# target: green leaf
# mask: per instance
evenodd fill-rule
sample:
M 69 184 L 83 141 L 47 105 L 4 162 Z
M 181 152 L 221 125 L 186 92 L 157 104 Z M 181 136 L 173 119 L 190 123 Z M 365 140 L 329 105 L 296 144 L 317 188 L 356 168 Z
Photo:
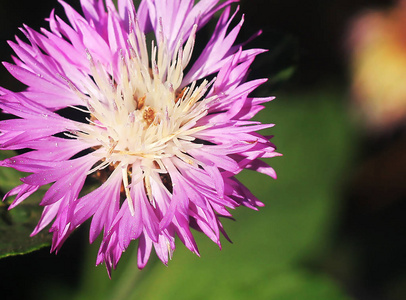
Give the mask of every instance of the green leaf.
M 29 237 L 35 227 L 41 215 L 42 208 L 38 205 L 45 191 L 40 191 L 35 193 L 14 209 L 8 210 L 9 202 L 11 201 L 0 203 L 0 258 L 15 255 L 25 254 L 49 245 L 51 240 L 51 235 L 45 231 L 42 232 L 33 237 Z M 24 176 L 24 173 L 15 170 L 11 168 L 0 167 L 0 188 L 2 196 L 11 189 L 21 183 L 20 178 Z M 0 151 L 0 159 L 5 159 L 16 154 L 12 151 Z
M 261 281 L 261 289 L 257 289 L 256 298 L 258 299 L 281 300 L 290 300 L 294 299 L 307 300 L 321 299 L 336 300 L 347 300 L 352 299 L 344 293 L 338 283 L 335 282 L 325 275 L 321 274 L 312 273 L 308 271 L 300 269 L 291 269 L 269 278 L 264 277 Z M 249 291 L 247 295 L 249 297 Z
M 0 167 L 0 191 L 2 192 L 2 196 L 7 192 L 16 186 L 20 184 L 21 184 L 20 178 L 24 176 L 24 173 L 18 171 L 12 168 Z M 3 160 L 11 157 L 16 155 L 17 154 L 13 151 L 0 151 L 0 160 Z

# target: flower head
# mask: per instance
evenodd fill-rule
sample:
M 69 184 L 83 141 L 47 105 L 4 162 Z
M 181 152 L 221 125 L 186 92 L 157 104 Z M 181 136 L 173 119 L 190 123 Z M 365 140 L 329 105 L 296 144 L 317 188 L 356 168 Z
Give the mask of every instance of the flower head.
M 406 122 L 406 88 L 404 84 L 406 77 L 406 47 L 405 43 L 406 35 L 405 25 L 406 15 L 406 0 L 398 0 L 396 5 L 389 9 L 381 10 L 371 10 L 364 12 L 355 18 L 351 24 L 348 38 L 350 54 L 352 85 L 352 97 L 354 110 L 369 131 L 377 133 L 393 130 Z
M 0 165 L 31 173 L 22 182 L 5 196 L 16 196 L 11 208 L 17 205 L 45 184 L 52 184 L 40 203 L 44 208 L 42 216 L 32 235 L 36 234 L 52 222 L 50 229 L 53 234 L 52 250 L 57 251 L 72 231 L 91 217 L 90 242 L 103 235 L 96 263 L 106 263 L 109 274 L 131 241 L 138 239 L 138 266 L 145 267 L 153 246 L 159 258 L 166 264 L 174 251 L 176 235 L 192 252 L 199 253 L 190 228 L 200 230 L 220 246 L 220 231 L 226 236 L 219 218 L 232 216 L 228 210 L 242 205 L 255 209 L 262 204 L 234 176 L 245 168 L 276 177 L 274 170 L 260 159 L 278 155 L 268 138 L 261 135 L 256 131 L 273 126 L 249 120 L 272 98 L 253 98 L 248 95 L 266 80 L 245 81 L 248 69 L 256 56 L 265 51 L 261 49 L 244 50 L 234 43 L 244 20 L 231 29 L 230 24 L 237 14 L 230 15 L 230 4 L 235 1 L 202 0 L 195 5 L 193 0 L 166 1 L 162 0 L 143 0 L 136 10 L 131 0 L 118 0 L 118 10 L 110 0 L 81 0 L 83 16 L 61 0 L 70 25 L 52 12 L 48 20 L 50 29 L 37 32 L 26 26 L 22 30 L 29 43 L 19 39 L 9 43 L 17 55 L 13 64 L 3 63 L 11 74 L 28 87 L 25 91 L 16 93 L 0 88 L 0 109 L 20 118 L 0 121 L 0 149 L 32 149 L 27 152 L 2 161 Z M 219 9 L 222 13 L 211 38 L 195 61 L 191 62 L 196 34 Z M 78 121 L 60 112 L 67 108 L 78 111 L 87 116 Z M 97 179 L 98 186 L 86 195 L 83 190 L 86 180 Z M 153 40 L 147 43 L 146 34 L 152 32 Z

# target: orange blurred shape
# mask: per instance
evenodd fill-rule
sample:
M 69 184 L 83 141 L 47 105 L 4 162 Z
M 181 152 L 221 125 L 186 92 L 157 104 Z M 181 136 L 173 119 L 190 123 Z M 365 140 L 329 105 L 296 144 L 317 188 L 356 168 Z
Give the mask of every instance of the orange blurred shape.
M 352 79 L 352 93 L 357 111 L 361 114 L 369 129 L 376 131 L 385 131 L 406 123 L 406 0 L 400 0 L 395 8 L 385 11 L 370 11 L 358 17 L 352 25 L 350 32 L 351 65 Z

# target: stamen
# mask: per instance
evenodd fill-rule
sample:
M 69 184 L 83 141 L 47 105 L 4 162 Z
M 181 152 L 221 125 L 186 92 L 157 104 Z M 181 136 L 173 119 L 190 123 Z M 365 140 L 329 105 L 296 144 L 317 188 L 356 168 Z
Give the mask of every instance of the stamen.
M 128 166 L 122 166 L 122 175 L 124 188 L 128 203 L 131 216 L 135 216 L 134 205 L 130 192 L 128 178 Z
M 87 175 L 89 175 L 95 172 L 96 171 L 101 170 L 107 167 L 110 163 L 109 161 L 104 161 L 102 162 L 98 165 L 97 165 L 93 168 L 87 172 Z
M 150 124 L 151 125 L 155 118 L 155 112 L 151 107 L 147 106 L 144 111 L 143 115 L 143 119 L 145 120 L 149 127 Z
M 143 108 L 145 102 L 146 96 L 145 94 L 144 96 L 140 97 L 137 102 L 137 109 L 140 110 Z
M 111 136 L 107 137 L 109 138 L 109 141 L 110 147 L 107 154 L 107 158 L 109 158 L 112 154 L 114 150 L 118 143 L 118 141 L 115 141 Z
M 170 242 L 168 241 L 166 241 L 167 249 L 168 249 L 169 259 L 172 260 L 173 256 L 173 250 L 170 245 Z
M 150 178 L 149 174 L 144 174 L 144 184 L 147 196 L 151 204 L 155 209 L 156 207 L 156 206 L 154 198 L 152 194 L 151 184 L 150 182 Z
M 68 107 L 79 111 L 84 113 L 89 114 L 91 113 L 89 110 L 80 108 L 80 107 L 69 105 Z
M 192 28 L 192 29 L 191 33 L 183 50 L 184 53 L 182 63 L 183 66 L 186 66 L 189 62 L 192 56 L 194 46 L 195 42 L 195 38 L 197 29 L 197 24 L 194 24 Z

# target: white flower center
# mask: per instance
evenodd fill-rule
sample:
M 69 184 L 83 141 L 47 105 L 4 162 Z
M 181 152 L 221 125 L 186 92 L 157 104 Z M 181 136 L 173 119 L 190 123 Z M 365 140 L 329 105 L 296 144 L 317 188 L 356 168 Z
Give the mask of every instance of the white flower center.
M 187 87 L 182 87 L 183 71 L 191 58 L 197 25 L 195 25 L 189 38 L 184 47 L 180 40 L 171 58 L 168 53 L 165 41 L 162 37 L 157 48 L 152 41 L 151 60 L 148 54 L 145 36 L 138 28 L 137 23 L 134 31 L 129 34 L 128 49 L 120 51 L 120 65 L 117 74 L 107 71 L 106 67 L 94 61 L 91 54 L 87 53 L 91 68 L 92 76 L 84 85 L 88 89 L 82 93 L 75 88 L 76 93 L 83 99 L 91 116 L 88 124 L 84 124 L 80 131 L 74 136 L 95 146 L 94 155 L 100 156 L 100 163 L 92 169 L 89 173 L 111 166 L 115 168 L 121 167 L 123 171 L 123 182 L 130 209 L 133 213 L 129 179 L 132 167 L 134 163 L 142 169 L 142 175 L 150 201 L 154 201 L 150 195 L 149 176 L 153 173 L 168 173 L 161 159 L 176 156 L 190 164 L 198 163 L 191 157 L 185 153 L 190 149 L 202 146 L 197 143 L 193 143 L 193 134 L 205 128 L 196 126 L 196 122 L 207 113 L 207 104 L 215 98 L 203 98 L 210 84 L 205 80 L 198 87 L 195 82 Z

